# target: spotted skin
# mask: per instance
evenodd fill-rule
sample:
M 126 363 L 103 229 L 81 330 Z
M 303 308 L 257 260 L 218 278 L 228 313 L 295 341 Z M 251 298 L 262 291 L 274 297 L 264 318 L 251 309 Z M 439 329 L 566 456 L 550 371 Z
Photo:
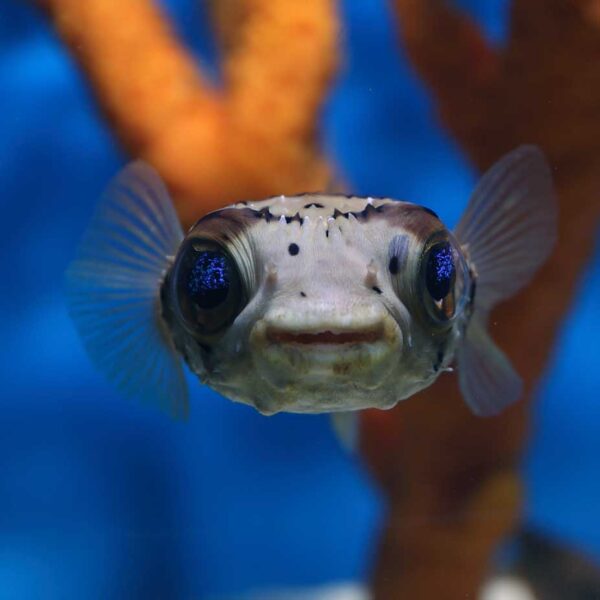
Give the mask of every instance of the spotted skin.
M 455 361 L 463 397 L 475 415 L 494 416 L 521 396 L 523 387 L 520 377 L 486 329 L 492 307 L 525 286 L 549 254 L 557 236 L 557 207 L 550 168 L 539 148 L 523 145 L 500 159 L 479 181 L 453 236 L 432 210 L 418 205 L 381 198 L 315 194 L 242 202 L 204 216 L 184 235 L 166 188 L 154 169 L 138 160 L 127 167 L 108 185 L 67 274 L 69 311 L 92 359 L 125 394 L 153 402 L 177 417 L 188 415 L 189 403 L 181 356 L 202 381 L 231 399 L 250 404 L 266 415 L 281 411 L 342 413 L 368 407 L 388 408 L 429 385 Z M 336 415 L 336 431 L 348 431 L 346 415 Z
M 423 307 L 421 283 L 422 255 L 431 239 L 453 240 L 451 234 L 432 211 L 408 202 L 337 195 L 303 195 L 240 203 L 209 214 L 191 227 L 177 256 L 206 239 L 221 245 L 238 267 L 243 289 L 241 308 L 234 321 L 216 334 L 206 335 L 181 326 L 175 282 L 178 276 L 178 258 L 168 273 L 162 289 L 162 313 L 172 333 L 176 347 L 203 382 L 232 399 L 252 405 L 265 415 L 281 411 L 313 413 L 342 411 L 371 407 L 388 408 L 428 385 L 449 365 L 469 313 L 461 308 L 452 320 L 442 323 L 432 322 Z M 456 243 L 457 260 L 467 262 Z M 464 281 L 464 296 L 471 281 Z

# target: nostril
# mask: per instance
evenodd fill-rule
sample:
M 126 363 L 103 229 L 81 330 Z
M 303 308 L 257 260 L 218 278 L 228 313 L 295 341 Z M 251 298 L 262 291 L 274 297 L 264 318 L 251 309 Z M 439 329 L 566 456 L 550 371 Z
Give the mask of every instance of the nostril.
M 317 332 L 294 332 L 273 328 L 269 328 L 266 335 L 269 342 L 281 344 L 302 344 L 306 345 L 315 344 L 327 344 L 331 345 L 340 344 L 348 344 L 373 343 L 381 340 L 383 336 L 383 328 L 354 331 L 338 331 L 336 332 L 328 330 Z

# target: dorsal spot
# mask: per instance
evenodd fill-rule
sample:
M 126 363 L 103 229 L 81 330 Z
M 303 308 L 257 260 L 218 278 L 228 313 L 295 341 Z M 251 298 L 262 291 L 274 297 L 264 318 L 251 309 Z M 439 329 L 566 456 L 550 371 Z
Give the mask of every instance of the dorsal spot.
M 383 293 L 381 289 L 377 286 L 373 286 L 372 289 L 374 291 L 378 294 L 382 294 Z
M 345 213 L 341 211 L 337 208 L 335 208 L 333 213 L 332 216 L 335 220 L 336 219 L 339 217 L 343 217 L 347 219 L 348 217 L 348 213 Z
M 270 222 L 274 217 L 274 216 L 270 211 L 269 207 L 265 207 L 256 212 L 256 216 L 260 219 L 264 219 L 266 222 Z
M 368 219 L 372 213 L 381 213 L 385 207 L 382 205 L 376 207 L 371 203 L 373 202 L 368 202 L 366 206 L 358 215 L 364 219 Z
M 306 298 L 306 293 L 302 291 L 301 290 L 300 295 L 301 297 Z
M 299 246 L 295 243 L 291 243 L 288 247 L 288 251 L 291 256 L 294 256 L 298 254 L 300 250 Z
M 289 224 L 293 222 L 293 221 L 297 221 L 302 226 L 303 222 L 302 218 L 298 212 L 297 212 L 292 216 L 285 216 L 286 223 Z
M 396 275 L 398 272 L 399 268 L 399 264 L 398 257 L 395 255 L 390 258 L 390 259 L 388 267 L 391 274 Z

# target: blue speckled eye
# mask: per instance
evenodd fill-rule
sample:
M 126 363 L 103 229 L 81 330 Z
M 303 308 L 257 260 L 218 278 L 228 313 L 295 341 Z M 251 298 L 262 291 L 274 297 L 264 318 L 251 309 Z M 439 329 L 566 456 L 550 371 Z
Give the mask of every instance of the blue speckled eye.
M 213 309 L 226 300 L 230 287 L 231 267 L 229 258 L 222 253 L 205 249 L 199 253 L 188 277 L 187 288 L 191 297 L 196 304 L 203 309 Z
M 425 244 L 420 260 L 419 303 L 424 309 L 430 323 L 439 326 L 446 327 L 463 311 L 466 300 L 466 285 L 469 275 L 468 268 L 460 248 L 453 239 L 449 233 L 437 232 Z
M 429 293 L 435 301 L 440 301 L 450 292 L 455 276 L 455 269 L 453 253 L 451 246 L 447 241 L 436 245 L 430 249 L 427 259 L 426 270 L 426 285 Z
M 210 240 L 194 240 L 183 248 L 177 260 L 173 274 L 178 312 L 186 327 L 199 336 L 213 335 L 224 330 L 240 312 L 243 302 L 243 288 L 239 272 L 234 259 L 224 248 Z

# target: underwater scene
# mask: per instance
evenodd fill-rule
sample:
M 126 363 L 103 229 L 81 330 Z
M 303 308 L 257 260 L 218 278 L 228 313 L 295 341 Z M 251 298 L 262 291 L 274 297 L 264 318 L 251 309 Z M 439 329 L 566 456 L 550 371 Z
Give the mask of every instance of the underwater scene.
M 0 11 L 0 179 L 2 219 L 0 486 L 0 599 L 394 600 L 399 599 L 600 600 L 600 375 L 596 347 L 600 334 L 600 3 L 565 0 L 5 0 Z

